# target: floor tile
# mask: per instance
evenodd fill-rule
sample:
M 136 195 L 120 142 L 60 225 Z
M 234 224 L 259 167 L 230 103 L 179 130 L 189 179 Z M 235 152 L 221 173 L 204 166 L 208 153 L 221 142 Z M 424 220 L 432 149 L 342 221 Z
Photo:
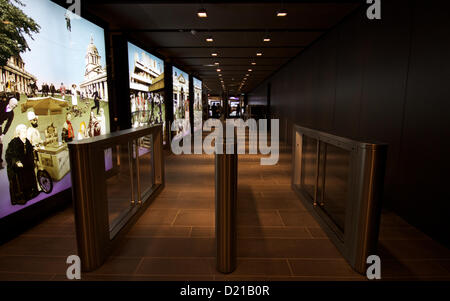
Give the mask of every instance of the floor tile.
M 182 226 L 214 226 L 215 222 L 215 212 L 212 210 L 180 210 L 180 211 L 175 220 L 173 225 Z
M 212 275 L 212 270 L 210 262 L 208 258 L 144 258 L 142 262 L 136 272 L 136 274 L 143 275 L 176 275 L 178 276 L 183 275 Z

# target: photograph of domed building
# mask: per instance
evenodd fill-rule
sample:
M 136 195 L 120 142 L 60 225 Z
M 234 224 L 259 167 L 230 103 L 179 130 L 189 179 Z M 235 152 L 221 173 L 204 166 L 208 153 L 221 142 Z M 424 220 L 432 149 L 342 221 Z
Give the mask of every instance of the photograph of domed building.
M 0 66 L 0 107 L 2 112 L 0 120 L 0 198 L 0 219 L 71 187 L 68 142 L 109 133 L 109 112 L 104 29 L 82 18 L 71 18 L 69 28 L 67 10 L 48 0 L 21 0 L 23 6 L 18 4 L 17 9 L 37 24 L 39 29 L 30 36 L 25 36 L 29 49 L 11 58 Z M 49 175 L 53 183 L 53 190 L 48 193 L 37 193 L 33 187 L 28 191 L 18 191 L 19 185 L 12 185 L 13 169 L 11 162 L 18 131 L 24 128 L 34 135 L 27 137 L 36 153 L 37 162 Z M 17 203 L 15 198 L 19 195 L 27 195 L 25 199 Z M 53 18 L 48 18 L 49 13 Z
M 80 88 L 81 92 L 85 95 L 91 95 L 94 91 L 98 91 L 101 100 L 108 101 L 108 96 L 107 75 L 106 66 L 102 68 L 101 61 L 101 57 L 96 46 L 95 46 L 93 37 L 91 37 L 90 43 L 88 46 L 86 56 L 86 63 L 84 81 L 80 84 Z

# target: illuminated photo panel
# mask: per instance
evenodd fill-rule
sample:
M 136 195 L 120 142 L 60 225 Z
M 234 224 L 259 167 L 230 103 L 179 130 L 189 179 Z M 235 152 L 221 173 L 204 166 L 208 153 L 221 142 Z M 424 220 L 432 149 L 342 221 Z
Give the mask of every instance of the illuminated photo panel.
M 178 138 L 188 134 L 190 131 L 189 108 L 189 75 L 186 73 L 175 67 L 173 67 L 173 103 L 174 121 L 174 125 L 176 129 L 174 138 Z
M 24 35 L 30 49 L 11 56 L 6 63 L 0 64 L 0 129 L 1 133 L 0 156 L 0 219 L 71 187 L 68 142 L 98 136 L 109 132 L 109 112 L 104 29 L 72 13 L 48 0 L 21 0 L 22 4 L 12 1 L 6 4 L 16 6 L 26 17 L 30 18 L 38 25 L 37 30 L 31 32 L 31 37 Z M 6 24 L 19 31 L 23 30 L 22 24 Z
M 164 91 L 164 62 L 159 58 L 128 42 L 129 83 L 130 91 L 130 102 L 132 118 L 132 127 L 136 127 L 155 124 L 164 124 L 163 129 L 165 129 L 165 114 Z
M 200 130 L 202 127 L 202 121 L 203 117 L 202 116 L 203 112 L 202 99 L 202 81 L 198 80 L 197 78 L 193 78 L 194 90 L 194 108 L 193 106 L 194 112 L 194 131 Z

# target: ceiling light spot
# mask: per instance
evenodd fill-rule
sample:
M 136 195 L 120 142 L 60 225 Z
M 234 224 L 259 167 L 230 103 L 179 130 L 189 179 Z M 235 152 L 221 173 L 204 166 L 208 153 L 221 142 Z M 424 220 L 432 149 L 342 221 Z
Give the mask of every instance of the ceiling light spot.
M 202 8 L 198 10 L 197 15 L 198 17 L 203 18 L 207 18 L 207 14 L 206 9 Z
M 213 37 L 207 37 L 206 40 L 206 42 L 213 42 L 214 41 Z
M 287 11 L 284 9 L 280 9 L 281 10 L 278 10 L 276 15 L 278 16 L 276 17 L 283 17 L 287 16 Z

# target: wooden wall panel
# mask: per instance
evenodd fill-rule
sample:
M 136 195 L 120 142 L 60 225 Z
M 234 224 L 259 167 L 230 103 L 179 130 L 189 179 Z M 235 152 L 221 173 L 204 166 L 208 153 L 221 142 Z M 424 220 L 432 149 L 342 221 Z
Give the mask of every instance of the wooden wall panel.
M 450 144 L 447 140 L 450 136 L 450 21 L 447 2 L 443 0 L 428 1 L 384 1 L 382 7 L 382 20 L 368 21 L 363 10 L 348 18 L 262 84 L 272 83 L 271 109 L 282 118 L 281 137 L 286 137 L 287 131 L 285 124 L 295 124 L 328 131 L 347 137 L 365 137 L 389 143 L 389 150 L 385 184 L 384 205 L 403 217 L 409 222 L 446 245 L 450 245 L 450 237 L 445 229 L 450 228 L 450 194 L 447 181 L 450 163 L 447 157 L 450 152 Z M 251 94 L 258 95 L 267 89 L 260 87 Z

